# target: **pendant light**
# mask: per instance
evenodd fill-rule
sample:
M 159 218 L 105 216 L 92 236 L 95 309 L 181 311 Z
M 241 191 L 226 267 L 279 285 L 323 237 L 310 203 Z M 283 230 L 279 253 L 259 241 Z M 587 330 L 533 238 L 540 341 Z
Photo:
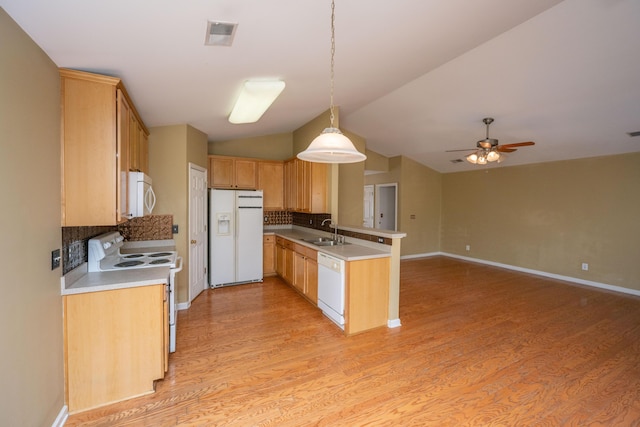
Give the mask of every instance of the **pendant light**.
M 331 51 L 330 74 L 330 126 L 324 129 L 321 134 L 314 139 L 305 151 L 298 153 L 297 157 L 302 160 L 320 163 L 354 163 L 364 161 L 367 157 L 355 148 L 353 144 L 338 128 L 334 126 L 334 104 L 333 100 L 334 84 L 334 66 L 335 44 L 335 2 L 332 0 L 331 5 Z

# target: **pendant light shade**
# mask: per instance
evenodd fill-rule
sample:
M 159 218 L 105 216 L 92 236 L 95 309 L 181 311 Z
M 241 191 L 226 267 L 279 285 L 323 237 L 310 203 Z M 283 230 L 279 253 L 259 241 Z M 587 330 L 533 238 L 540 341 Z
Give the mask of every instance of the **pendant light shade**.
M 337 128 L 329 127 L 313 140 L 306 150 L 296 155 L 299 159 L 312 162 L 329 163 L 354 163 L 364 161 L 367 156 L 356 150 L 351 141 Z
M 338 128 L 334 126 L 334 105 L 333 100 L 334 78 L 335 31 L 335 2 L 332 0 L 331 5 L 331 52 L 330 75 L 331 90 L 330 93 L 330 126 L 324 129 L 320 135 L 313 140 L 306 150 L 299 153 L 297 157 L 302 160 L 321 163 L 354 163 L 366 160 L 366 155 L 358 151 L 353 144 Z

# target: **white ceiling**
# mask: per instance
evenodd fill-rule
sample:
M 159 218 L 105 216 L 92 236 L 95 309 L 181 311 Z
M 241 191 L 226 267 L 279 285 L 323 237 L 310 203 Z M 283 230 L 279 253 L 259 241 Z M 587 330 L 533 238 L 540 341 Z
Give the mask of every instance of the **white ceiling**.
M 335 104 L 340 106 L 340 127 L 366 137 L 368 148 L 386 156 L 406 155 L 440 172 L 471 170 L 481 166 L 450 162 L 466 153 L 445 153 L 448 149 L 471 148 L 485 136 L 484 117 L 495 117 L 490 136 L 504 144 L 533 140 L 537 145 L 520 149 L 498 167 L 512 165 L 640 151 L 640 137 L 632 138 L 626 132 L 640 131 L 640 0 L 336 0 Z M 329 100 L 330 0 L 121 0 L 99 1 L 75 0 L 0 0 L 0 4 L 58 66 L 97 72 L 121 77 L 148 127 L 187 123 L 208 134 L 210 142 L 293 131 L 327 109 Z M 226 120 L 242 82 L 252 78 L 281 78 L 288 86 L 267 113 L 256 124 L 232 125 Z M 204 46 L 207 19 L 239 23 L 232 48 Z

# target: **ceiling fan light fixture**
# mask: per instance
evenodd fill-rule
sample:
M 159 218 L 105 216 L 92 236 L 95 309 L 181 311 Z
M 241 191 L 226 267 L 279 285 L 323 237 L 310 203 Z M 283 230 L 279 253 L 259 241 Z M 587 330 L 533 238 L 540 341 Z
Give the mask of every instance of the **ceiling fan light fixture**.
M 366 155 L 358 151 L 353 144 L 338 128 L 334 126 L 334 104 L 333 100 L 334 82 L 334 65 L 335 43 L 335 0 L 331 1 L 331 50 L 330 73 L 330 126 L 324 129 L 320 135 L 315 138 L 305 150 L 297 154 L 297 158 L 307 161 L 322 163 L 354 163 L 366 160 Z
M 465 158 L 468 162 L 473 164 L 477 164 L 478 160 L 478 156 L 475 152 L 466 156 Z
M 486 157 L 488 162 L 494 162 L 499 160 L 500 158 L 500 153 L 492 150 L 491 152 L 490 150 Z
M 280 80 L 247 80 L 244 83 L 240 94 L 228 119 L 230 123 L 237 124 L 242 124 L 253 123 L 259 120 L 266 111 L 285 88 L 285 82 Z

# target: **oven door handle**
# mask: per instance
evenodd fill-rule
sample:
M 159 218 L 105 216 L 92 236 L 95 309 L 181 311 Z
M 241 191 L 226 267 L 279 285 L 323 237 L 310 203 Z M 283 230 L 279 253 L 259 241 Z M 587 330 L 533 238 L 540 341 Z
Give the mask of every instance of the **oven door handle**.
M 180 256 L 179 255 L 176 259 L 176 267 L 172 268 L 170 268 L 170 272 L 173 276 L 174 274 L 179 272 L 182 271 L 183 265 L 183 258 Z

